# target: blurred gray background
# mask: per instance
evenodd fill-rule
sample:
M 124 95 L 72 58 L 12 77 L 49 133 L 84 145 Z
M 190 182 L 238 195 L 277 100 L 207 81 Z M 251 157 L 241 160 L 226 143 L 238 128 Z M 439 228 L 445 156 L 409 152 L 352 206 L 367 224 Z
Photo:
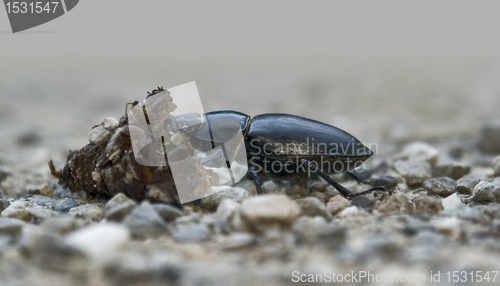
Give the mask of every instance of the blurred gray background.
M 83 0 L 69 13 L 53 21 L 24 32 L 12 34 L 6 12 L 0 12 L 0 159 L 18 155 L 18 143 L 31 136 L 37 138 L 36 145 L 53 155 L 86 145 L 88 130 L 107 116 L 122 117 L 126 102 L 143 99 L 148 91 L 157 86 L 171 87 L 196 80 L 206 111 L 233 109 L 253 115 L 270 112 L 292 113 L 320 120 L 347 130 L 364 142 L 396 142 L 432 139 L 451 136 L 476 136 L 482 123 L 499 117 L 500 97 L 500 37 L 498 37 L 500 1 L 420 1 L 416 2 L 386 1 L 164 1 Z

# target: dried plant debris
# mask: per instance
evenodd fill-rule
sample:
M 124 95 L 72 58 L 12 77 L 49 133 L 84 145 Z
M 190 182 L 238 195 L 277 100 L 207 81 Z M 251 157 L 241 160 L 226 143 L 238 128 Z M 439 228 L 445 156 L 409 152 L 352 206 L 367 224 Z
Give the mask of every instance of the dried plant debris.
M 73 192 L 84 191 L 91 197 L 111 197 L 119 193 L 123 193 L 136 200 L 141 200 L 145 199 L 179 205 L 179 200 L 172 175 L 167 162 L 165 166 L 144 166 L 137 162 L 132 148 L 130 130 L 139 127 L 129 124 L 129 119 L 127 114 L 116 123 L 112 118 L 107 118 L 100 124 L 93 127 L 89 134 L 89 143 L 80 150 L 71 152 L 68 155 L 66 164 L 61 171 L 57 171 L 53 163 L 49 161 L 49 166 L 53 175 L 59 178 L 59 183 L 62 187 L 67 188 Z M 168 92 L 161 87 L 148 94 L 148 110 L 155 113 L 155 117 L 164 119 L 165 124 L 173 124 L 171 120 L 166 120 L 176 107 Z M 139 160 L 152 161 L 151 154 L 164 151 L 161 144 L 159 146 L 153 142 L 141 150 L 137 155 Z M 200 174 L 205 176 L 210 180 L 208 172 L 203 169 L 201 163 L 195 166 Z M 192 147 L 188 144 L 188 150 L 177 150 L 195 156 Z M 134 102 L 132 107 L 142 103 Z M 174 134 L 165 134 L 166 137 Z M 158 94 L 159 96 L 151 97 Z

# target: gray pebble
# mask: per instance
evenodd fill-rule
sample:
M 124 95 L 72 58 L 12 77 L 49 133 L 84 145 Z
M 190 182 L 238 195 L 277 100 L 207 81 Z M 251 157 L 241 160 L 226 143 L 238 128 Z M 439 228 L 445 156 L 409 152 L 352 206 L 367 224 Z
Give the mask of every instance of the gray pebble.
M 476 185 L 473 192 L 474 200 L 480 202 L 485 201 L 500 202 L 500 183 L 495 181 L 492 182 L 488 182 L 482 181 Z
M 54 210 L 56 211 L 63 212 L 67 213 L 71 208 L 78 207 L 78 203 L 74 200 L 70 198 L 65 198 L 61 200 L 57 202 L 58 203 L 54 206 Z
M 396 213 L 413 213 L 414 209 L 414 206 L 410 200 L 407 195 L 399 193 L 392 195 L 377 203 L 377 210 L 383 214 Z
M 439 200 L 434 197 L 424 196 L 420 197 L 418 197 L 414 199 L 415 211 L 417 213 L 425 213 L 436 214 L 443 210 L 444 208 L 440 200 Z
M 29 186 L 26 186 L 26 190 L 27 194 L 32 195 L 30 196 L 40 195 L 41 193 L 40 187 L 31 185 L 27 185 Z
M 480 137 L 478 145 L 481 150 L 488 153 L 500 153 L 500 122 L 491 122 L 484 125 L 481 131 Z
M 43 196 L 36 196 L 30 201 L 33 203 L 42 206 L 54 206 L 57 204 L 57 200 Z
M 89 132 L 88 137 L 89 142 L 99 145 L 105 142 L 110 138 L 111 132 L 108 130 L 102 125 L 98 125 L 98 126 L 94 128 Z
M 424 161 L 428 163 L 432 166 L 435 166 L 437 163 L 439 158 L 439 154 L 438 150 L 434 147 L 427 143 L 421 142 L 416 142 L 406 145 L 405 147 L 399 155 L 400 159 L 412 161 L 415 160 L 420 161 Z
M 123 224 L 130 229 L 133 237 L 140 239 L 144 239 L 153 237 L 157 237 L 163 234 L 166 229 L 166 225 L 164 221 L 160 216 L 149 203 L 150 202 L 144 201 L 141 205 L 137 207 L 124 219 Z
M 66 215 L 46 219 L 41 223 L 40 227 L 41 227 L 45 230 L 50 233 L 54 233 L 65 234 L 69 233 L 75 229 L 76 227 L 76 221 L 73 217 Z
M 298 201 L 300 208 L 301 215 L 312 217 L 316 216 L 320 216 L 322 217 L 327 221 L 331 221 L 333 217 L 332 216 L 329 212 L 324 203 L 317 198 L 313 197 L 306 197 L 308 198 L 301 199 Z
M 333 224 L 329 224 L 317 234 L 316 239 L 317 243 L 325 246 L 332 249 L 337 249 L 342 247 L 345 243 L 347 239 L 348 233 L 347 228 Z
M 372 187 L 382 186 L 387 187 L 385 188 L 391 189 L 397 186 L 398 184 L 398 179 L 392 176 L 375 176 L 370 179 L 370 185 L 374 186 Z
M 448 215 L 452 215 L 464 220 L 466 220 L 486 225 L 491 223 L 491 217 L 486 214 L 484 210 L 482 210 L 468 206 L 460 206 L 458 207 L 453 209 L 449 209 L 442 212 L 441 214 L 445 216 Z
M 4 198 L 0 198 L 0 213 L 8 207 L 9 207 L 10 203 L 8 200 L 9 199 Z
M 103 218 L 103 214 L 104 212 L 100 206 L 101 205 L 93 204 L 84 204 L 69 210 L 68 214 L 76 218 L 87 219 L 93 221 L 99 221 Z
M 12 218 L 8 218 L 0 217 L 0 234 L 5 234 L 13 236 L 15 236 L 20 233 L 22 229 L 25 224 L 24 222 L 18 219 Z
M 466 176 L 457 181 L 457 184 L 455 189 L 457 193 L 465 195 L 472 195 L 475 187 L 475 186 L 482 180 Z
M 241 211 L 242 219 L 250 225 L 256 230 L 263 232 L 265 232 L 269 229 L 278 226 L 287 227 L 296 220 L 300 213 L 300 209 L 297 204 L 288 197 L 284 195 L 269 194 L 256 197 L 253 197 L 243 201 Z
M 219 186 L 215 187 L 211 187 L 211 190 L 209 190 L 209 193 L 216 192 L 211 195 L 204 197 L 200 200 L 200 207 L 210 210 L 216 210 L 219 204 L 223 199 L 228 198 L 235 200 L 237 202 L 241 202 L 245 199 L 250 197 L 253 195 L 247 190 L 242 188 L 238 188 L 227 186 Z
M 66 189 L 63 188 L 58 186 L 54 191 L 54 197 L 61 198 L 63 198 L 72 197 L 73 195 L 70 190 Z
M 426 180 L 431 178 L 431 167 L 429 163 L 423 160 L 417 159 L 414 159 L 406 161 L 397 161 L 394 166 L 396 170 L 406 181 L 409 186 L 413 186 L 422 184 Z
M 28 211 L 32 218 L 36 219 L 38 221 L 42 221 L 48 218 L 54 217 L 59 215 L 60 213 L 51 209 L 47 209 L 42 207 L 32 207 L 34 208 L 29 208 Z
M 10 204 L 7 208 L 2 211 L 1 216 L 2 217 L 16 218 L 24 221 L 28 222 L 31 220 L 31 216 L 27 209 L 28 208 L 30 204 L 28 202 L 22 201 L 14 201 L 14 202 Z
M 318 233 L 325 229 L 328 225 L 324 218 L 319 216 L 313 217 L 302 216 L 294 223 L 292 228 L 295 238 L 296 242 L 299 244 L 315 244 L 317 237 Z
M 199 242 L 204 241 L 210 238 L 210 232 L 208 227 L 204 224 L 192 224 L 188 225 L 180 225 L 175 228 L 172 233 L 172 237 L 178 242 Z
M 447 177 L 442 177 L 433 179 L 426 180 L 423 184 L 424 188 L 436 194 L 446 197 L 454 193 L 456 185 L 456 181 L 451 178 Z
M 500 156 L 496 157 L 493 161 L 494 176 L 495 176 L 499 177 L 500 175 Z
M 242 232 L 237 232 L 230 234 L 224 242 L 223 245 L 223 249 L 226 250 L 239 250 L 253 245 L 255 241 L 255 237 L 251 234 Z
M 371 212 L 372 211 L 374 206 L 374 202 L 363 196 L 358 196 L 353 198 L 352 199 L 351 201 L 352 205 L 353 205 L 363 209 L 367 211 L 367 212 Z
M 137 206 L 136 202 L 129 198 L 123 193 L 119 193 L 112 198 L 105 206 L 105 219 L 112 221 L 117 221 L 117 222 L 121 221 Z
M 10 173 L 6 171 L 0 166 L 0 183 L 4 181 L 10 174 Z
M 470 172 L 471 168 L 470 166 L 457 163 L 451 163 L 449 164 L 437 165 L 434 171 L 434 176 L 437 177 L 449 177 L 453 179 L 457 180 L 468 174 Z
M 173 206 L 168 204 L 158 203 L 152 205 L 153 209 L 167 222 L 175 220 L 178 217 L 180 217 L 184 215 L 182 211 L 176 207 Z

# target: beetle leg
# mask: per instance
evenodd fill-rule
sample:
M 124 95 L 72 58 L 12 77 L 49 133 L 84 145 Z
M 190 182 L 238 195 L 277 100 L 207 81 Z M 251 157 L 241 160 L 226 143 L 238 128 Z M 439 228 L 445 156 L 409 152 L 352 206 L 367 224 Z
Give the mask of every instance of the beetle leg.
M 338 183 L 334 180 L 328 175 L 318 168 L 314 163 L 309 161 L 306 159 L 302 159 L 300 160 L 301 164 L 306 164 L 310 166 L 313 170 L 317 170 L 314 172 L 316 173 L 322 178 L 335 188 L 343 196 L 347 198 L 352 196 L 352 194 L 349 190 Z
M 354 197 L 367 194 L 377 190 L 381 190 L 385 191 L 389 193 L 389 195 L 392 195 L 392 192 L 387 188 L 383 186 L 376 186 L 378 187 L 374 187 L 367 190 L 359 193 L 349 195 L 352 197 Z
M 358 196 L 367 194 L 377 190 L 382 190 L 386 191 L 391 195 L 392 195 L 391 191 L 385 187 L 381 186 L 375 187 L 363 192 L 358 193 L 354 194 L 346 188 L 341 185 L 334 180 L 328 175 L 318 168 L 317 165 L 312 162 L 311 162 L 306 159 L 303 159 L 299 162 L 307 164 L 314 170 L 315 174 L 316 173 L 322 178 L 339 191 L 340 194 L 347 198 L 350 198 Z
M 262 193 L 261 185 L 257 170 L 256 170 L 255 166 L 251 166 L 250 169 L 250 175 L 255 184 L 258 195 L 261 195 Z
M 360 175 L 355 172 L 347 171 L 346 174 L 350 176 L 359 183 L 370 184 L 370 182 Z

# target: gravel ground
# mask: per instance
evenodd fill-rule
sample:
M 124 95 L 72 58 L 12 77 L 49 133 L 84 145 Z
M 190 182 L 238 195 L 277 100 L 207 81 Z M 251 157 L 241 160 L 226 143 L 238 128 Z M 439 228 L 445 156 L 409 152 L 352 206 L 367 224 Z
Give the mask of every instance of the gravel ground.
M 440 271 L 441 283 L 446 284 L 448 271 L 489 271 L 492 279 L 500 264 L 500 156 L 500 127 L 493 123 L 484 123 L 493 113 L 488 110 L 483 113 L 464 108 L 476 100 L 468 97 L 467 89 L 426 82 L 392 81 L 392 85 L 370 89 L 357 97 L 340 98 L 336 95 L 355 86 L 359 81 L 344 83 L 333 85 L 330 80 L 292 83 L 290 98 L 299 99 L 298 90 L 317 96 L 319 104 L 299 100 L 288 106 L 276 105 L 285 95 L 260 107 L 256 104 L 245 107 L 247 100 L 232 104 L 251 114 L 273 111 L 296 113 L 339 125 L 364 141 L 379 142 L 379 153 L 368 161 L 368 171 L 363 174 L 375 185 L 384 185 L 392 189 L 393 195 L 377 193 L 347 201 L 322 180 L 311 181 L 308 189 L 286 182 L 266 181 L 263 185 L 265 195 L 257 196 L 252 181 L 243 181 L 197 203 L 178 208 L 170 204 L 135 201 L 121 193 L 109 200 L 89 198 L 85 192 L 71 192 L 62 188 L 50 174 L 47 163 L 51 158 L 59 168 L 64 164 L 67 150 L 84 147 L 89 129 L 107 116 L 118 117 L 128 98 L 124 98 L 120 88 L 115 92 L 99 92 L 94 89 L 79 89 L 67 100 L 63 96 L 79 85 L 47 86 L 35 81 L 32 86 L 5 81 L 1 91 L 16 97 L 2 105 L 0 155 L 0 285 L 290 285 L 298 275 L 331 272 L 338 274 L 367 271 L 373 274 L 408 275 L 424 275 L 426 281 L 418 280 L 411 285 L 430 285 L 431 274 Z M 358 104 L 349 111 L 344 110 L 349 98 L 361 101 L 390 90 L 389 86 L 399 90 L 372 104 Z M 357 192 L 368 189 L 371 185 L 359 184 L 341 175 L 335 176 L 343 185 Z M 228 106 L 229 95 L 227 91 L 206 105 L 207 110 Z M 255 97 L 266 102 L 266 90 L 287 91 L 270 84 L 268 80 Z M 412 99 L 414 94 L 401 95 L 404 91 L 427 85 L 427 95 Z M 333 115 L 324 104 L 333 98 L 338 99 L 338 114 Z M 50 90 L 55 94 L 46 100 L 36 97 Z M 60 108 L 65 107 L 81 110 L 72 115 Z M 458 90 L 466 95 L 449 96 L 450 90 Z M 367 116 L 367 111 L 374 107 L 376 112 Z M 489 91 L 496 88 L 485 81 Z M 395 285 L 400 283 L 386 282 L 379 285 Z M 401 107 L 413 103 L 412 109 Z

